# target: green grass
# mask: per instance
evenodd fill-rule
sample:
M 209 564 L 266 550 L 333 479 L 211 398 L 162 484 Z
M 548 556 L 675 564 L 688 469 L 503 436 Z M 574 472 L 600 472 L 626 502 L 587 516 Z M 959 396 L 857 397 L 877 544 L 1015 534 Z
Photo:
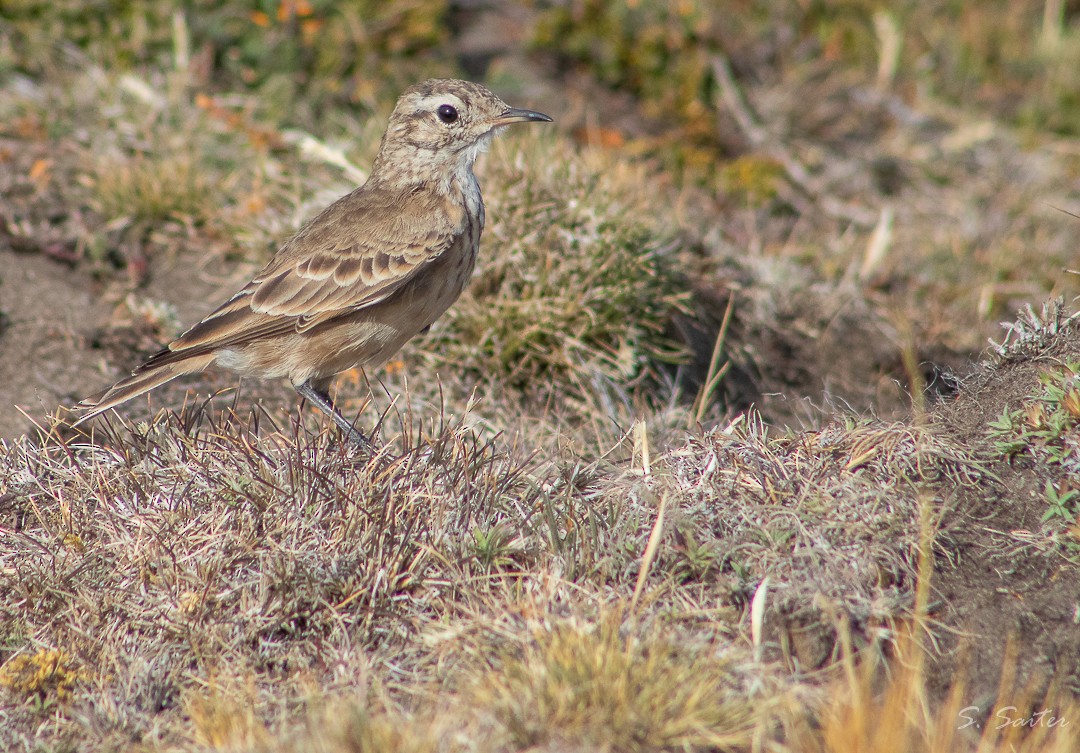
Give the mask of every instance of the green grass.
M 664 366 L 684 361 L 687 353 L 673 336 L 673 318 L 688 314 L 689 293 L 672 257 L 678 242 L 657 223 L 632 217 L 635 198 L 574 157 L 555 161 L 548 156 L 553 146 L 549 140 L 530 147 L 530 159 L 511 160 L 505 148 L 497 148 L 484 172 L 484 183 L 495 187 L 488 195 L 488 215 L 497 218 L 482 242 L 482 260 L 477 278 L 444 320 L 436 324 L 426 349 L 432 370 L 464 374 L 467 382 L 477 382 L 502 390 L 517 390 L 540 400 L 553 394 L 573 405 L 596 399 L 602 390 L 617 396 L 642 384 L 644 394 L 656 389 Z
M 1080 422 L 1080 363 L 1067 363 L 1058 368 L 1043 372 L 1039 377 L 1040 387 L 1027 398 L 1019 408 L 1004 411 L 999 419 L 990 425 L 990 435 L 995 441 L 995 449 L 1003 455 L 1012 456 L 1021 452 L 1030 453 L 1049 463 L 1061 465 L 1065 472 L 1075 468 L 1077 463 L 1073 441 L 1074 430 Z

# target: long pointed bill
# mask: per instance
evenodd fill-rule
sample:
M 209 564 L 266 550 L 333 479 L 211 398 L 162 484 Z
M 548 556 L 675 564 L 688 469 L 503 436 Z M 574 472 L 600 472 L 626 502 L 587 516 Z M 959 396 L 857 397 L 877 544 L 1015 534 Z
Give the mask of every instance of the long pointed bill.
M 534 111 L 523 109 L 513 108 L 509 108 L 494 120 L 494 126 L 501 126 L 515 123 L 532 122 L 552 122 L 552 118 L 544 114 Z

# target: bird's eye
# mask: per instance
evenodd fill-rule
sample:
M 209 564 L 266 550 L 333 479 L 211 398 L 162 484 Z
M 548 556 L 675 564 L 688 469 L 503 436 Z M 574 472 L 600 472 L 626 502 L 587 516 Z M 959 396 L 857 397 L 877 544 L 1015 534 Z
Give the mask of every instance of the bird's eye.
M 455 122 L 458 118 L 458 111 L 452 106 L 448 104 L 443 104 L 437 108 L 437 115 L 442 122 L 448 124 Z

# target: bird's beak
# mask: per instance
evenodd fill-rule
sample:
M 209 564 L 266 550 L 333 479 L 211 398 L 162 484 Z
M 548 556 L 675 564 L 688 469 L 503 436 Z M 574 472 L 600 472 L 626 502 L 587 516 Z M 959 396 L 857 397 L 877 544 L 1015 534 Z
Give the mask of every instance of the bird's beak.
M 494 120 L 494 126 L 502 126 L 515 123 L 530 122 L 552 122 L 552 118 L 539 112 L 524 109 L 512 108 L 508 108 Z

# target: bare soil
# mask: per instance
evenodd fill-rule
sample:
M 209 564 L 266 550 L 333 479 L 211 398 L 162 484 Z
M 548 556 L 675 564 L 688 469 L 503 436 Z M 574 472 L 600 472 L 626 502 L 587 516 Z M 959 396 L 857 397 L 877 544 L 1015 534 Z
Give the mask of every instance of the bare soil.
M 1052 341 L 1047 349 L 1020 359 L 980 367 L 964 381 L 959 396 L 934 410 L 934 424 L 966 447 L 982 448 L 998 481 L 971 490 L 958 512 L 963 519 L 939 543 L 942 548 L 935 585 L 940 601 L 938 617 L 946 628 L 939 636 L 947 653 L 962 646 L 964 651 L 945 655 L 936 678 L 942 691 L 951 679 L 959 661 L 970 674 L 972 687 L 989 694 L 996 687 L 1007 645 L 1014 652 L 1019 686 L 1043 687 L 1051 675 L 1075 693 L 1080 693 L 1080 567 L 1062 557 L 1044 530 L 1041 518 L 1047 509 L 1044 488 L 1047 481 L 1060 483 L 1062 472 L 1022 458 L 1011 461 L 993 457 L 987 438 L 987 426 L 1007 408 L 1014 409 L 1038 388 L 1039 376 L 1051 366 L 1080 358 L 1080 334 L 1073 330 Z

